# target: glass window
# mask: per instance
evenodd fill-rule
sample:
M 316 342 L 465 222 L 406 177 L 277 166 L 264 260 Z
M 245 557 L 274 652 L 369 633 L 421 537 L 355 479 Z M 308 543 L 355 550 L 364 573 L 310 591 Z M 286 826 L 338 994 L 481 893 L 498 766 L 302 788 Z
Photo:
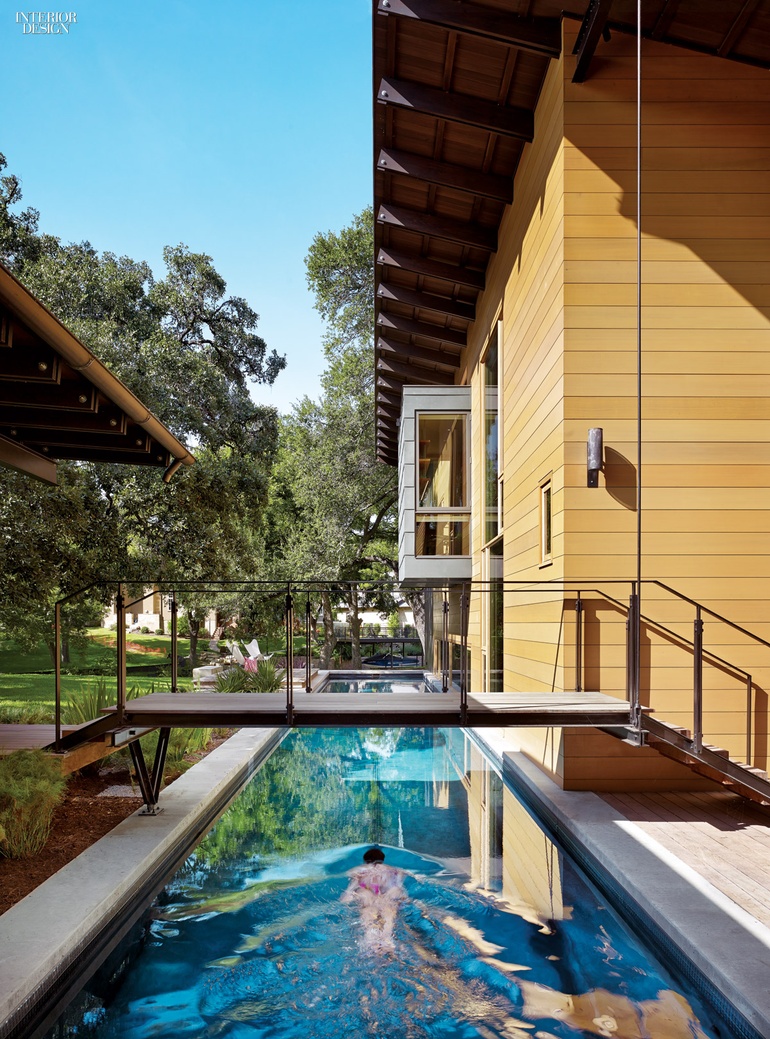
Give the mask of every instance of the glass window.
M 470 518 L 454 514 L 444 515 L 419 513 L 416 519 L 415 532 L 415 547 L 416 555 L 429 556 L 453 556 L 470 554 Z
M 432 509 L 467 508 L 465 449 L 465 416 L 440 414 L 430 415 L 419 415 L 419 458 L 418 509 Z
M 415 553 L 422 556 L 457 556 L 470 554 L 470 513 L 468 501 L 466 451 L 466 416 L 462 414 L 423 414 L 418 416 L 419 466 L 415 523 Z
M 486 665 L 484 678 L 485 690 L 491 692 L 503 692 L 503 651 L 504 617 L 503 550 L 502 537 L 485 550 L 486 555 L 485 564 L 488 587 L 486 593 Z

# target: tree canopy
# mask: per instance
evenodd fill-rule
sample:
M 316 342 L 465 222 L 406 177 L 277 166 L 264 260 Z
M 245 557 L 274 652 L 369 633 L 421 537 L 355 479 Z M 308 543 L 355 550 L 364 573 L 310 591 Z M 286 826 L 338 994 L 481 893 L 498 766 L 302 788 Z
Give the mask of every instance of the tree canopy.
M 243 298 L 227 295 L 226 284 L 208 255 L 178 245 L 164 249 L 165 275 L 157 279 L 146 262 L 95 250 L 88 241 L 67 244 L 39 230 L 39 215 L 33 208 L 20 209 L 22 196 L 18 178 L 8 173 L 0 178 L 0 260 L 180 438 L 191 444 L 198 463 L 178 473 L 170 485 L 163 485 L 157 473 L 137 467 L 60 463 L 58 493 L 0 470 L 0 495 L 4 510 L 2 553 L 7 566 L 17 554 L 38 561 L 26 584 L 18 580 L 0 607 L 0 622 L 15 635 L 27 627 L 33 586 L 38 586 L 43 616 L 55 598 L 97 578 L 131 577 L 207 579 L 252 576 L 259 566 L 259 543 L 254 533 L 261 524 L 278 437 L 278 412 L 255 403 L 248 390 L 252 383 L 272 384 L 286 362 L 257 333 L 258 315 Z M 62 528 L 79 500 L 89 529 L 70 527 L 74 557 L 61 552 Z M 44 510 L 50 521 L 47 528 L 13 519 Z
M 303 397 L 283 420 L 280 447 L 271 485 L 271 504 L 267 514 L 272 527 L 271 560 L 272 574 L 321 580 L 326 583 L 392 580 L 396 548 L 397 477 L 394 470 L 376 459 L 375 444 L 373 336 L 374 332 L 373 221 L 371 208 L 365 210 L 340 232 L 319 233 L 314 237 L 306 261 L 308 283 L 315 296 L 315 306 L 326 322 L 324 345 L 327 361 L 318 401 Z M 324 603 L 327 657 L 333 637 L 329 629 L 331 602 Z M 346 594 L 355 631 L 359 602 L 358 596 Z M 383 601 L 379 606 L 389 613 L 391 603 Z

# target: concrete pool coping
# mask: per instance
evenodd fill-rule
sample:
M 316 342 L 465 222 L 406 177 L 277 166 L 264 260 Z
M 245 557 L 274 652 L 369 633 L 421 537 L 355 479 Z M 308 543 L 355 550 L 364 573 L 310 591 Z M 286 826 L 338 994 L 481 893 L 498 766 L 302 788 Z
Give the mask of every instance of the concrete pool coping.
M 671 953 L 672 946 L 682 954 L 673 956 L 676 965 L 687 974 L 690 962 L 728 1007 L 717 1000 L 717 1010 L 737 1029 L 743 1022 L 731 1020 L 730 1007 L 734 1007 L 759 1036 L 770 1037 L 770 930 L 639 827 L 622 816 L 596 793 L 563 790 L 512 744 L 500 730 L 474 730 L 474 736 L 507 775 L 521 788 L 525 798 L 539 809 L 568 851 L 578 850 L 578 862 L 588 857 L 611 879 L 613 888 L 621 888 L 627 911 L 640 910 L 662 937 L 662 945 Z
M 193 843 L 197 843 L 221 813 L 240 783 L 265 760 L 286 733 L 275 729 L 242 729 L 162 791 L 162 812 L 156 816 L 141 816 L 138 810 L 0 917 L 0 1037 L 29 1034 L 27 1019 L 46 992 L 61 982 L 62 977 L 104 930 L 105 923 L 130 912 L 132 903 L 143 908 L 148 899 L 140 894 L 155 877 L 155 891 Z

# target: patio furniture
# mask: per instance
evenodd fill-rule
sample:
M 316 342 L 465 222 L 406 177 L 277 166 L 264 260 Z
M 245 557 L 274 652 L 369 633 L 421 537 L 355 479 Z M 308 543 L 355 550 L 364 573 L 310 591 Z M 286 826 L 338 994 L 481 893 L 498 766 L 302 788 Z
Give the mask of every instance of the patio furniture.
M 194 668 L 192 673 L 193 687 L 199 689 L 206 687 L 211 688 L 215 686 L 217 677 L 225 668 L 220 664 L 215 664 Z
M 263 654 L 260 650 L 257 638 L 253 638 L 245 647 L 246 652 L 250 658 L 258 660 L 262 659 L 267 660 L 271 658 L 274 654 Z

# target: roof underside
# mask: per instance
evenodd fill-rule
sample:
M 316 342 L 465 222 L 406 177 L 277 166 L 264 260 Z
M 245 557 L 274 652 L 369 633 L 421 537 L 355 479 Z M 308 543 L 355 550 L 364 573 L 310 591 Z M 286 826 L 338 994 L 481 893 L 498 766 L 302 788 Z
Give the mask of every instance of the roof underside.
M 160 467 L 172 473 L 175 462 L 190 464 L 194 457 L 149 410 L 46 310 L 8 271 L 0 266 L 0 464 L 55 484 L 57 459 L 107 462 Z
M 489 0 L 485 3 L 456 0 L 374 0 L 374 122 L 376 302 L 376 401 L 378 457 L 391 464 L 397 463 L 397 429 L 403 385 L 455 384 L 462 367 L 462 354 L 489 260 L 497 247 L 497 233 L 505 207 L 512 202 L 513 178 L 525 144 L 533 138 L 534 112 L 550 59 L 561 52 L 561 12 L 580 21 L 575 81 L 589 78 L 593 52 L 606 32 L 636 33 L 636 0 Z M 647 38 L 770 69 L 770 0 L 644 0 L 642 33 Z

